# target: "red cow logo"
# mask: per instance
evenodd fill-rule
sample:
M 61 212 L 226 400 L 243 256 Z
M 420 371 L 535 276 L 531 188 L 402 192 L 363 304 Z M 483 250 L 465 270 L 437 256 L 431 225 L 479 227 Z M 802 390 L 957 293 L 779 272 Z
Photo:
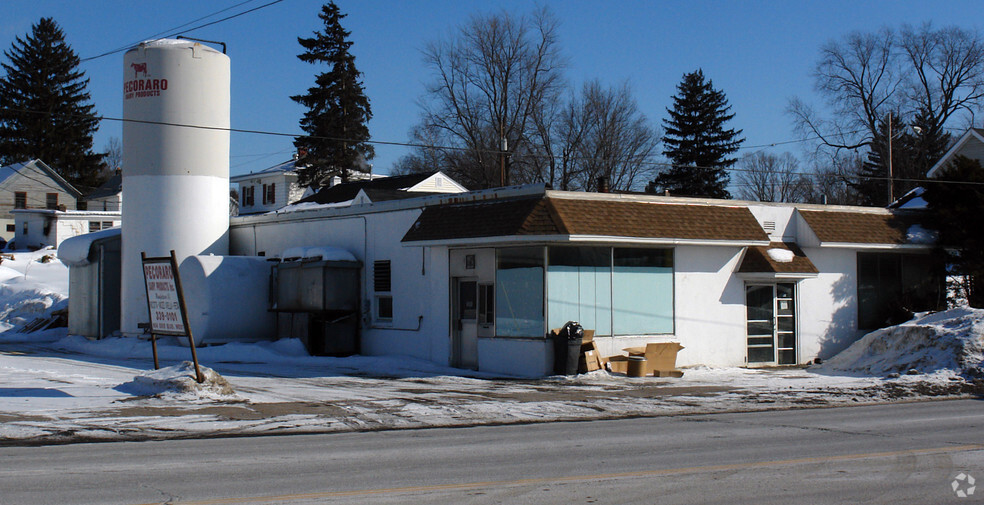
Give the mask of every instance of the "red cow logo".
M 147 75 L 147 63 L 146 62 L 142 63 L 131 63 L 131 67 L 133 68 L 134 72 L 134 79 L 136 79 L 138 73 L 143 73 L 145 78 Z

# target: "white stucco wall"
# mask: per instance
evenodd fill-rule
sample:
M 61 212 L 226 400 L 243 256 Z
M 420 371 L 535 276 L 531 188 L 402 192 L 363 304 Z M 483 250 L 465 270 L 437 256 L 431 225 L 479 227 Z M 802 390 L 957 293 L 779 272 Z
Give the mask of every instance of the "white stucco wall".
M 857 275 L 857 250 L 837 248 L 809 248 L 804 251 L 821 273 L 815 278 L 802 280 L 799 284 L 799 318 L 798 325 L 800 350 L 798 355 L 801 363 L 820 357 L 826 359 L 850 345 L 863 334 L 858 328 Z
M 700 364 L 715 366 L 741 366 L 745 364 L 745 323 L 744 282 L 732 274 L 741 258 L 742 247 L 714 247 L 680 246 L 675 249 L 675 335 L 684 348 L 678 355 L 677 366 Z
M 254 255 L 279 256 L 286 248 L 301 246 L 331 246 L 347 250 L 363 263 L 361 348 L 363 354 L 409 356 L 441 364 L 448 364 L 450 355 L 448 261 L 446 249 L 438 248 L 405 247 L 399 242 L 420 213 L 419 208 L 388 212 L 371 213 L 364 215 L 340 215 L 328 218 L 304 219 L 305 213 L 298 213 L 293 219 L 245 224 L 242 218 L 234 219 L 230 231 L 230 253 L 236 255 Z M 374 294 L 372 290 L 372 264 L 378 260 L 390 260 L 392 268 L 393 317 L 391 321 L 376 321 L 374 317 Z

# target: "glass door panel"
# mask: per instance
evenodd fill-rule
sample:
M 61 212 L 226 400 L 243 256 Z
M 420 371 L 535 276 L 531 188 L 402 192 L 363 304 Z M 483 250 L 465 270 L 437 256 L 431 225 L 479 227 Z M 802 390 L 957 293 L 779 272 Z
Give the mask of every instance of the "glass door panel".
M 775 361 L 775 352 L 774 341 L 775 335 L 774 326 L 775 294 L 775 285 L 746 285 L 747 333 L 747 362 L 752 363 L 770 363 Z
M 795 330 L 795 284 L 789 283 L 781 283 L 776 285 L 776 313 L 777 363 L 783 365 L 796 364 L 796 356 L 795 343 L 796 339 Z

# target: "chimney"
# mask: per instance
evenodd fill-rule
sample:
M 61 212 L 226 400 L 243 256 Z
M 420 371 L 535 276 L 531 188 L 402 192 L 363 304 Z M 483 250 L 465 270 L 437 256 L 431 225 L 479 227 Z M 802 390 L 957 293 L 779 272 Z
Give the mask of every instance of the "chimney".
M 601 176 L 597 178 L 597 192 L 602 193 L 609 193 L 610 191 L 608 179 L 606 176 Z

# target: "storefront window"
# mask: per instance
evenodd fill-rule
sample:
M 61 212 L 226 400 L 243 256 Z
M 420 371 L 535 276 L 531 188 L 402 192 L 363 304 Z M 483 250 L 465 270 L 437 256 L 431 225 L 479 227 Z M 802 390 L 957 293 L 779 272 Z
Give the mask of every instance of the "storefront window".
M 611 335 L 611 248 L 569 247 L 551 247 L 549 251 L 548 282 L 548 308 L 550 328 L 559 328 L 568 321 L 577 321 L 586 329 L 594 329 L 597 335 Z
M 858 275 L 858 304 L 859 326 L 863 330 L 872 330 L 903 322 L 911 317 L 912 313 L 938 309 L 941 297 L 941 279 L 939 273 L 941 269 L 934 261 L 933 257 L 926 254 L 872 253 L 858 253 L 857 259 Z
M 542 337 L 545 333 L 543 306 L 544 294 L 544 249 L 540 246 L 526 248 L 505 248 L 497 250 L 496 289 L 495 301 L 496 329 L 496 336 L 525 337 Z
M 596 335 L 639 335 L 673 333 L 673 249 L 619 248 L 595 247 L 550 247 L 547 275 L 549 327 L 558 328 L 568 321 L 578 321 L 584 328 L 595 330 Z
M 613 252 L 613 272 L 612 276 L 613 306 L 613 327 L 615 335 L 658 334 L 673 332 L 673 255 L 672 249 L 652 249 L 616 248 Z

